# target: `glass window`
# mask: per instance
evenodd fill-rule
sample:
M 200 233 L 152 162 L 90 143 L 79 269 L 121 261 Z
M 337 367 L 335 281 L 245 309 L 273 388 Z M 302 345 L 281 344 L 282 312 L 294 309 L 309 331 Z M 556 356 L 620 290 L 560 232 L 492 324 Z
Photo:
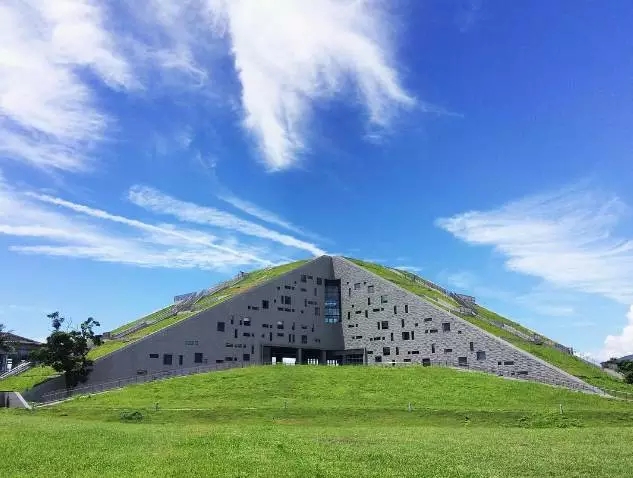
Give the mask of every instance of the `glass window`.
M 341 304 L 340 291 L 340 280 L 331 280 L 325 279 L 324 298 L 324 319 L 325 323 L 337 323 L 341 322 L 341 309 L 340 302 Z
M 218 322 L 217 325 L 217 331 L 225 332 L 225 323 L 223 322 Z
M 173 355 L 171 354 L 164 354 L 163 357 L 163 364 L 166 365 L 172 365 L 173 359 Z
M 194 363 L 202 363 L 203 361 L 203 353 L 195 353 L 194 356 Z

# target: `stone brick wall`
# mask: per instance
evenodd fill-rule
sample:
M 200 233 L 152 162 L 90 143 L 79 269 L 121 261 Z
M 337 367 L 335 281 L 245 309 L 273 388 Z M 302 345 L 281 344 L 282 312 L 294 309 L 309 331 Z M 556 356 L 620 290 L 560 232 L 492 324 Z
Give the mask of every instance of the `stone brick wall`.
M 599 390 L 571 375 L 448 312 L 341 257 L 333 257 L 334 276 L 341 279 L 342 313 L 342 327 L 346 349 L 365 348 L 368 363 L 385 362 L 406 362 L 456 365 L 461 364 L 504 376 L 521 378 L 595 392 Z

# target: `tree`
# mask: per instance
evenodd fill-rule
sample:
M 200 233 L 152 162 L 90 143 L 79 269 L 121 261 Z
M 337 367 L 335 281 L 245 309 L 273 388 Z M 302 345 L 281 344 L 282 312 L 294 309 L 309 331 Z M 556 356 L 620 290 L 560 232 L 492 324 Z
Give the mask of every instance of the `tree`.
M 93 328 L 101 325 L 91 317 L 81 323 L 79 329 L 73 329 L 69 327 L 62 331 L 62 326 L 67 320 L 57 312 L 46 315 L 52 324 L 52 332 L 47 338 L 44 346 L 32 354 L 33 359 L 43 364 L 50 366 L 55 370 L 64 374 L 66 388 L 70 389 L 87 380 L 92 369 L 93 362 L 87 358 L 91 344 L 100 345 L 101 341 L 100 337 L 94 333 Z
M 624 375 L 624 380 L 628 383 L 633 384 L 633 361 L 626 361 L 618 363 L 618 367 L 619 371 Z
M 0 350 L 7 350 L 8 348 L 7 338 L 4 324 L 0 323 Z

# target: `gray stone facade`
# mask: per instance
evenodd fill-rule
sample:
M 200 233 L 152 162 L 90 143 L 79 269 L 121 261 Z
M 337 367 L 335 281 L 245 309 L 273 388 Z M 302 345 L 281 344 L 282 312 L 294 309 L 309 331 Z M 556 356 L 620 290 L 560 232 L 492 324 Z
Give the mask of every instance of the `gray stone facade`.
M 224 302 L 144 338 L 96 361 L 87 385 L 110 382 L 135 376 L 165 372 L 217 363 L 237 366 L 270 363 L 272 358 L 293 355 L 299 363 L 348 363 L 351 358 L 370 364 L 393 362 L 405 362 L 469 367 L 505 376 L 522 378 L 592 391 L 598 390 L 570 375 L 455 316 L 450 314 L 415 295 L 341 257 L 322 256 L 270 281 L 247 290 Z M 324 315 L 327 304 L 324 296 L 326 282 L 340 280 L 340 323 L 326 323 Z M 64 387 L 58 379 L 59 385 L 47 383 L 28 394 L 32 401 L 50 390 Z

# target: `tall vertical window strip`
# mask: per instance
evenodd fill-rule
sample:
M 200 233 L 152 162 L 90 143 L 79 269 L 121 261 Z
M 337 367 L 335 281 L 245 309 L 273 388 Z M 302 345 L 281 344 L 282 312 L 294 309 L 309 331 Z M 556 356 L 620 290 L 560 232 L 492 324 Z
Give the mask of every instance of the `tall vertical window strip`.
M 324 317 L 325 323 L 337 323 L 341 322 L 341 302 L 340 279 L 334 280 L 330 280 L 326 279 L 324 286 Z

